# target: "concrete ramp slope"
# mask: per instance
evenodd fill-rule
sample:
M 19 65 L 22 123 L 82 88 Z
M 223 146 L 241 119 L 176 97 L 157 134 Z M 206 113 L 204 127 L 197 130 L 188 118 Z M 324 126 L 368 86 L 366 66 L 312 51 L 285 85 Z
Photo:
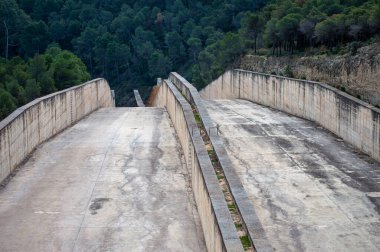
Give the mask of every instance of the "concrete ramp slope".
M 366 155 L 359 152 L 352 146 L 314 123 L 246 100 L 209 100 L 204 102 L 210 116 L 215 124 L 219 124 L 219 132 L 234 170 L 238 176 L 246 191 L 272 247 L 277 251 L 380 251 L 380 163 Z
M 85 117 L 74 125 L 39 146 L 22 166 L 18 172 L 0 192 L 0 251 L 206 251 L 202 229 L 193 194 L 190 177 L 174 129 L 167 113 L 163 108 L 101 108 Z
M 244 187 L 272 246 L 277 251 L 380 251 L 380 164 L 378 160 L 379 122 L 379 110 L 324 84 L 286 78 L 238 70 L 227 72 L 200 92 L 205 106 L 213 124 L 217 125 L 233 169 Z

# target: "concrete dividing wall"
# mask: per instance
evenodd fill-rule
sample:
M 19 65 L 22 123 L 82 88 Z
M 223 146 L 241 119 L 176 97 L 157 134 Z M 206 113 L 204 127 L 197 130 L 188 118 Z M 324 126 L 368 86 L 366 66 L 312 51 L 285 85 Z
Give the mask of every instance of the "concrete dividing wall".
M 208 251 L 243 251 L 242 245 L 238 236 L 232 219 L 212 165 L 207 153 L 191 108 L 188 102 L 182 96 L 170 81 L 166 80 L 159 83 L 159 91 L 156 97 L 155 105 L 159 107 L 166 107 L 179 139 L 191 177 L 192 187 L 198 210 Z
M 66 128 L 98 108 L 113 106 L 113 100 L 108 83 L 103 79 L 96 79 L 80 85 L 55 93 L 42 97 L 31 102 L 18 109 L 2 121 L 0 123 L 0 182 L 4 180 L 38 145 Z
M 177 73 L 173 72 L 169 75 L 169 80 L 173 82 L 175 86 L 179 89 L 186 98 L 196 109 L 199 115 L 203 125 L 206 130 L 213 148 L 218 159 L 219 163 L 222 168 L 230 190 L 242 219 L 243 222 L 248 233 L 248 236 L 256 251 L 273 251 L 266 237 L 266 235 L 258 218 L 254 208 L 238 176 L 232 167 L 232 163 L 229 158 L 224 146 L 222 139 L 219 137 L 216 126 L 209 116 L 207 110 L 204 106 L 201 98 L 196 88 L 185 79 Z
M 380 161 L 380 110 L 371 105 L 364 102 L 323 83 L 313 82 L 270 75 L 241 70 L 230 70 L 221 76 L 203 89 L 200 93 L 202 98 L 207 99 L 233 99 L 237 98 L 249 100 L 264 105 L 316 122 L 366 153 L 375 159 Z

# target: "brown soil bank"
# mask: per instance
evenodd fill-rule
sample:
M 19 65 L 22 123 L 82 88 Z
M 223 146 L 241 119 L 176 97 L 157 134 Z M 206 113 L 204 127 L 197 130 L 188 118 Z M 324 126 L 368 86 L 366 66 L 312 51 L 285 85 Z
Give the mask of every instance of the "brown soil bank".
M 342 89 L 359 98 L 375 105 L 380 105 L 380 42 L 372 45 L 363 47 L 358 50 L 357 54 L 353 55 L 350 54 L 329 56 L 325 55 L 301 57 L 302 58 L 284 56 L 282 57 L 271 57 L 252 55 L 247 55 L 243 57 L 236 67 L 242 69 L 260 72 L 281 74 L 288 75 L 291 73 L 293 77 L 310 80 L 323 82 Z

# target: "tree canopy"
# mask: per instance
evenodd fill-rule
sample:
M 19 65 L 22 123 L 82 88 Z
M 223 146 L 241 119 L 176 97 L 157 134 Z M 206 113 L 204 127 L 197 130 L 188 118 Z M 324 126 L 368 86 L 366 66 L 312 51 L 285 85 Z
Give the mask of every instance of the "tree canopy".
M 79 84 L 87 81 L 90 77 L 86 70 L 86 66 L 77 56 L 70 52 L 56 47 L 51 47 L 43 54 L 37 54 L 26 61 L 19 57 L 14 57 L 10 60 L 0 59 L 0 120 L 5 117 L 18 107 L 41 96 Z
M 133 96 L 131 92 L 134 87 L 144 91 L 154 84 L 157 77 L 164 77 L 171 71 L 177 71 L 190 80 L 199 88 L 218 76 L 235 60 L 248 51 L 255 53 L 268 52 L 275 55 L 298 53 L 307 51 L 311 48 L 325 48 L 332 51 L 337 47 L 369 40 L 377 36 L 380 31 L 380 0 L 363 1 L 359 0 L 218 0 L 167 0 L 163 1 L 141 0 L 134 1 L 126 0 L 101 1 L 79 0 L 7 0 L 0 2 L 0 54 L 2 58 L 0 62 L 0 110 L 5 114 L 35 97 L 74 85 L 91 78 L 103 77 L 107 79 L 116 92 L 118 105 L 130 105 Z

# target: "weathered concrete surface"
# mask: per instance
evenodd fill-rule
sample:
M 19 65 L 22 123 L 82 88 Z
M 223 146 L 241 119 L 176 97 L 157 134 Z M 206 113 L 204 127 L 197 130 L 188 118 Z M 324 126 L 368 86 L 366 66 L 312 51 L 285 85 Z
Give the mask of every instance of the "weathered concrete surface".
M 0 251 L 204 251 L 205 247 L 194 200 L 188 173 L 180 152 L 181 148 L 176 139 L 174 130 L 170 125 L 170 121 L 166 112 L 159 108 L 109 108 L 96 111 L 75 125 L 40 146 L 5 188 L 0 191 Z
M 277 251 L 380 251 L 380 164 L 367 156 L 359 153 L 349 145 L 316 124 L 248 101 L 238 100 L 221 100 L 219 101 L 204 101 L 212 120 L 220 125 L 221 134 L 233 165 L 250 197 L 271 244 Z
M 357 99 L 328 85 L 321 83 L 294 79 L 264 74 L 241 70 L 231 70 L 222 75 L 216 80 L 204 88 L 200 93 L 202 98 L 207 99 L 245 99 L 294 115 L 316 122 L 325 128 L 336 134 L 366 153 L 380 161 L 380 109 Z
M 38 145 L 84 117 L 98 108 L 107 107 L 113 107 L 114 103 L 110 88 L 106 80 L 102 79 L 96 79 L 86 83 L 39 98 L 19 108 L 5 119 L 0 122 L 0 182 L 9 176 L 14 170 Z

